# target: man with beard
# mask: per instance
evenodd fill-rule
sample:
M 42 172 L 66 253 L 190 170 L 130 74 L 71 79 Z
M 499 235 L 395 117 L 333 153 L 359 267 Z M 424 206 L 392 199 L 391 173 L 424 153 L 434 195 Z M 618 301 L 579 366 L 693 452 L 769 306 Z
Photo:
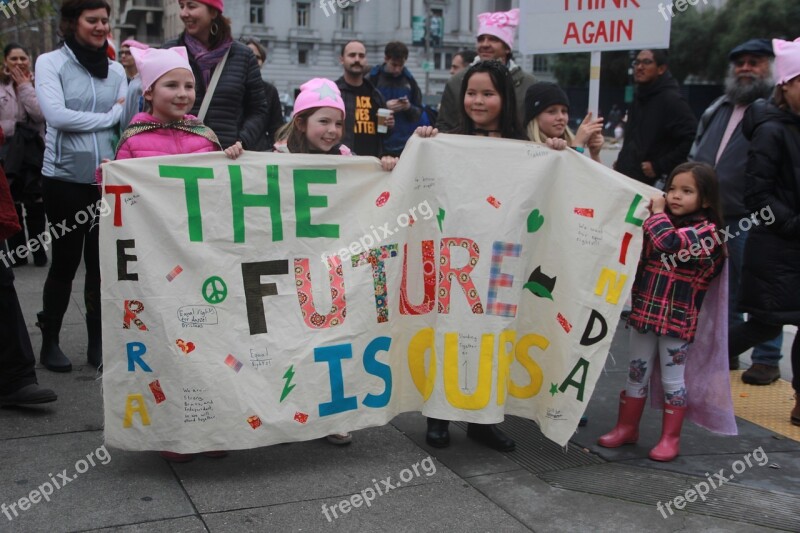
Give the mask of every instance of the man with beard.
M 383 154 L 383 141 L 386 135 L 377 132 L 377 109 L 386 107 L 385 99 L 380 92 L 365 76 L 367 69 L 366 47 L 362 41 L 353 40 L 343 44 L 340 60 L 344 70 L 343 76 L 336 81 L 345 105 L 345 118 L 344 133 L 342 142 L 356 154 L 376 157 L 380 158 Z M 389 128 L 393 127 L 395 117 L 391 116 L 385 121 Z
M 677 164 L 685 162 L 693 141 L 697 125 L 697 121 L 688 104 L 681 94 L 678 83 L 668 70 L 668 56 L 666 50 L 652 50 L 646 49 L 639 52 L 633 64 L 635 81 L 637 86 L 635 99 L 630 111 L 623 145 L 614 167 L 619 172 L 644 183 L 656 186 L 669 175 Z
M 774 55 L 770 41 L 766 39 L 752 39 L 734 48 L 728 55 L 731 63 L 727 78 L 725 94 L 712 103 L 701 118 L 694 144 L 690 153 L 690 159 L 707 163 L 715 167 L 719 180 L 723 214 L 730 233 L 737 236 L 727 240 L 729 256 L 729 329 L 743 322 L 742 313 L 737 312 L 738 297 L 743 257 L 747 233 L 739 228 L 739 220 L 751 216 L 745 205 L 745 170 L 750 142 L 742 133 L 741 121 L 747 109 L 759 99 L 768 98 L 772 91 L 772 59 Z M 767 385 L 780 378 L 779 363 L 781 358 L 782 334 L 775 339 L 755 347 L 752 357 L 753 365 L 742 376 L 743 382 L 758 385 Z M 730 360 L 731 370 L 739 367 L 738 357 Z

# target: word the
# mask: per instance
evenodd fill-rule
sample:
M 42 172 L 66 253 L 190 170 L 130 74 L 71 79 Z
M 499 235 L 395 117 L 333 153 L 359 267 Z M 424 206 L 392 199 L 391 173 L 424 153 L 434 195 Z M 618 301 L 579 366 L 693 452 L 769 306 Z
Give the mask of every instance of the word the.
M 694 485 L 694 488 L 687 489 L 683 496 L 676 496 L 673 500 L 667 501 L 664 506 L 660 500 L 656 505 L 657 509 L 662 515 L 664 519 L 669 518 L 665 511 L 665 507 L 671 517 L 674 513 L 671 507 L 674 505 L 676 509 L 681 510 L 684 508 L 687 502 L 691 503 L 696 501 L 698 496 L 704 502 L 711 489 L 716 489 L 733 479 L 735 475 L 725 476 L 725 469 L 721 469 L 712 476 L 706 472 L 707 481 L 702 481 Z M 769 459 L 761 446 L 751 452 L 745 455 L 742 460 L 737 460 L 730 466 L 735 474 L 740 474 L 744 472 L 746 468 L 753 468 L 751 457 L 755 460 L 758 466 L 762 467 L 766 465 Z
M 328 511 L 333 515 L 333 518 L 338 518 L 337 507 L 342 514 L 347 514 L 354 508 L 360 507 L 363 503 L 369 508 L 375 498 L 386 494 L 390 491 L 401 486 L 401 482 L 392 483 L 392 477 L 390 476 L 378 483 L 376 479 L 372 480 L 377 493 L 370 486 L 359 493 L 354 494 L 348 499 L 340 501 L 329 508 L 326 504 L 322 503 L 322 512 L 329 522 L 333 521 Z M 400 480 L 404 483 L 409 483 L 415 476 L 420 477 L 420 472 L 417 467 L 421 466 L 424 473 L 429 477 L 436 473 L 436 467 L 430 455 L 420 462 L 411 465 L 411 469 L 407 468 L 403 470 L 399 473 Z
M 775 217 L 770 206 L 766 206 L 757 212 L 753 212 L 750 216 L 739 220 L 738 225 L 740 230 L 732 234 L 728 227 L 722 228 L 715 232 L 714 237 L 708 236 L 701 238 L 699 243 L 697 242 L 691 244 L 688 249 L 681 249 L 679 252 L 668 255 L 665 253 L 661 253 L 661 260 L 667 270 L 677 267 L 676 256 L 678 261 L 686 262 L 703 254 L 709 256 L 715 242 L 720 246 L 727 241 L 736 237 L 740 236 L 742 232 L 747 232 L 754 226 L 760 225 L 759 216 L 766 226 L 770 225 L 775 222 Z M 667 263 L 671 261 L 672 267 Z
M 330 17 L 331 13 L 336 14 L 336 5 L 343 10 L 350 6 L 359 2 L 361 0 L 320 0 L 320 7 L 324 12 L 326 17 Z M 364 0 L 364 2 L 368 2 L 371 0 Z M 328 8 L 332 9 L 330 14 Z
M 673 8 L 678 10 L 680 12 L 684 12 L 689 5 L 696 6 L 700 0 L 676 0 L 674 3 L 670 2 L 665 6 L 661 3 L 659 3 L 658 10 L 663 17 L 665 21 L 669 21 L 669 17 L 667 15 L 668 11 L 671 18 L 675 16 Z M 702 0 L 704 4 L 708 5 L 708 0 Z
M 21 497 L 18 501 L 8 504 L 4 503 L 0 504 L 0 510 L 6 517 L 10 521 L 19 516 L 17 508 L 21 511 L 26 511 L 43 499 L 48 502 L 55 490 L 63 488 L 65 485 L 78 478 L 79 475 L 88 471 L 90 465 L 96 467 L 95 458 L 103 465 L 107 465 L 111 461 L 111 457 L 105 446 L 105 444 L 91 452 L 86 457 L 86 459 L 80 459 L 75 463 L 74 468 L 77 474 L 69 476 L 66 469 L 57 474 L 58 481 L 52 474 L 49 474 L 50 480 L 45 482 L 35 489 L 30 492 L 27 497 Z
M 69 226 L 67 221 L 63 220 L 54 226 L 48 222 L 48 226 L 45 231 L 28 240 L 26 244 L 19 246 L 15 249 L 10 250 L 9 254 L 0 253 L 0 259 L 7 268 L 14 264 L 17 260 L 14 256 L 20 259 L 26 258 L 28 254 L 36 251 L 41 247 L 44 251 L 48 250 L 53 240 L 62 237 L 73 230 L 78 229 L 76 224 Z M 79 211 L 75 214 L 75 221 L 79 224 L 85 224 L 91 220 L 96 221 L 96 217 L 101 216 L 106 216 L 111 213 L 111 209 L 105 198 L 101 198 L 96 204 L 87 206 L 87 209 Z M 2 0 L 0 0 L 0 10 L 2 10 Z
M 38 0 L 0 0 L 0 9 L 8 20 L 11 16 L 9 13 L 9 8 L 13 15 L 17 15 L 17 12 L 15 8 L 24 9 L 28 7 L 31 2 L 35 3 Z
M 432 209 L 426 199 L 425 201 L 415 207 L 410 208 L 408 214 L 402 212 L 397 216 L 396 225 L 393 229 L 389 228 L 390 224 L 388 222 L 378 227 L 370 226 L 371 234 L 366 234 L 356 241 L 351 242 L 349 246 L 341 249 L 337 254 L 343 261 L 349 260 L 352 255 L 357 255 L 365 251 L 369 251 L 374 245 L 380 243 L 386 238 L 391 236 L 401 228 L 408 227 L 419 209 L 419 214 L 427 221 L 434 216 Z M 328 264 L 329 253 L 322 253 L 320 258 L 324 264 Z M 378 234 L 379 229 L 382 234 Z

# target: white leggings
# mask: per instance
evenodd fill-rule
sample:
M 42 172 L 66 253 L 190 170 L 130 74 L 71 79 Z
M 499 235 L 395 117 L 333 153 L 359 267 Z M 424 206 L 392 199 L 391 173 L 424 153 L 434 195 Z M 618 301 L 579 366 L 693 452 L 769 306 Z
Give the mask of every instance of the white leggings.
M 687 351 L 691 343 L 681 339 L 665 336 L 659 336 L 652 332 L 642 333 L 631 329 L 630 342 L 630 350 L 631 358 L 626 388 L 626 396 L 638 398 L 647 397 L 648 393 L 648 386 L 655 358 L 659 357 L 661 364 L 660 368 L 664 393 L 664 403 L 676 406 L 686 406 L 686 392 L 684 374 Z

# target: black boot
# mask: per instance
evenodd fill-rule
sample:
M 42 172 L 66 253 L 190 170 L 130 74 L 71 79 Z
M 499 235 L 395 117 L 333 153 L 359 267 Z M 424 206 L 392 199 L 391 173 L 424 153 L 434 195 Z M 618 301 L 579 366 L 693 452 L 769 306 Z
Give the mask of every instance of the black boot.
M 9 255 L 13 260 L 11 264 L 11 268 L 22 266 L 28 264 L 28 251 L 24 252 L 24 255 L 18 255 L 17 249 L 21 246 L 26 246 L 26 237 L 22 204 L 18 203 L 15 203 L 16 210 L 22 229 L 18 232 L 7 239 L 7 246 L 9 250 Z
M 433 447 L 440 448 L 448 447 L 450 443 L 449 426 L 449 421 L 429 417 L 427 420 L 427 427 L 426 440 L 427 444 Z
M 87 277 L 85 282 L 84 297 L 87 312 L 86 319 L 88 338 L 87 360 L 90 365 L 98 369 L 102 366 L 102 341 L 100 291 L 100 278 Z
M 37 325 L 42 331 L 42 345 L 40 355 L 40 363 L 49 370 L 57 372 L 70 372 L 72 368 L 71 362 L 59 347 L 59 335 L 64 315 L 68 306 L 71 293 L 71 282 L 62 282 L 48 277 L 45 283 L 43 294 L 44 310 L 37 314 L 38 320 Z
M 69 372 L 73 369 L 70 361 L 60 348 L 59 343 L 59 335 L 61 327 L 61 319 L 56 319 L 47 315 L 44 311 L 37 313 L 38 320 L 37 325 L 42 330 L 42 345 L 40 355 L 40 363 L 47 369 L 56 372 Z
M 501 431 L 495 424 L 485 424 L 469 423 L 467 433 L 468 437 L 498 451 L 505 452 L 509 452 L 515 450 L 515 442 Z
M 30 239 L 36 239 L 45 232 L 45 214 L 43 202 L 35 202 L 26 205 L 26 223 L 28 230 Z M 36 266 L 43 266 L 47 265 L 48 259 L 45 249 L 40 245 L 36 250 L 32 252 L 33 257 L 33 261 Z
M 102 332 L 100 316 L 95 316 L 86 314 L 86 319 L 88 338 L 87 360 L 90 365 L 97 369 L 101 369 L 102 365 Z

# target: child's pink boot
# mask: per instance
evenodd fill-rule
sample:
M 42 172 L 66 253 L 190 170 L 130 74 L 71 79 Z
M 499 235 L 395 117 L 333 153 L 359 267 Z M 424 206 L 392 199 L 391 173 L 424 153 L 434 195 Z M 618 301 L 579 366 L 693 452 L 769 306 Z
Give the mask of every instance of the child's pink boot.
M 631 398 L 627 397 L 625 391 L 621 391 L 620 396 L 618 419 L 616 426 L 608 433 L 602 436 L 598 440 L 598 444 L 603 447 L 614 448 L 627 444 L 632 444 L 637 442 L 639 434 L 638 427 L 645 406 L 646 398 Z

